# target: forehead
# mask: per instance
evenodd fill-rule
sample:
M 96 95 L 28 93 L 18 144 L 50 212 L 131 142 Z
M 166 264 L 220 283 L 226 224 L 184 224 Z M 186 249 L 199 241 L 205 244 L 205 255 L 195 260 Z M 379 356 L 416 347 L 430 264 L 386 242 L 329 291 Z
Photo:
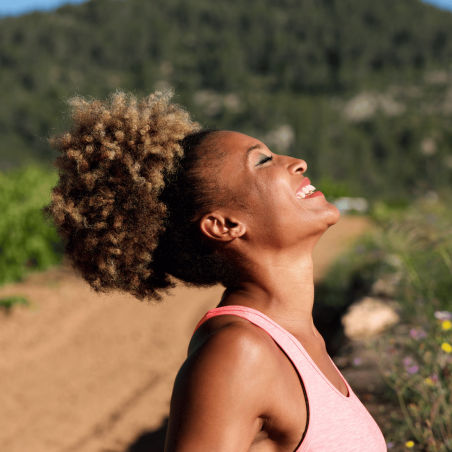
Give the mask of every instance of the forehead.
M 228 201 L 232 201 L 236 204 L 245 199 L 249 189 L 253 172 L 250 166 L 251 155 L 259 152 L 259 149 L 268 149 L 262 142 L 255 138 L 238 132 L 228 131 L 219 131 L 214 133 L 215 147 L 219 152 L 218 159 L 214 157 L 209 161 L 215 165 L 215 171 L 208 173 L 206 177 L 214 177 L 216 185 L 220 189 L 220 193 L 224 193 L 228 197 Z
M 217 137 L 218 141 L 223 152 L 225 152 L 228 157 L 235 157 L 241 159 L 242 162 L 244 162 L 247 156 L 247 152 L 252 148 L 257 148 L 268 149 L 262 142 L 257 139 L 247 135 L 238 132 L 228 131 L 219 131 Z
M 216 166 L 215 177 L 217 184 L 227 190 L 230 195 L 241 193 L 244 186 L 249 188 L 250 180 L 253 176 L 252 165 L 250 163 L 253 158 L 253 154 L 257 153 L 261 150 L 269 150 L 262 142 L 255 138 L 238 132 L 226 131 L 218 131 L 215 136 L 217 148 L 221 153 L 221 158 L 216 160 Z

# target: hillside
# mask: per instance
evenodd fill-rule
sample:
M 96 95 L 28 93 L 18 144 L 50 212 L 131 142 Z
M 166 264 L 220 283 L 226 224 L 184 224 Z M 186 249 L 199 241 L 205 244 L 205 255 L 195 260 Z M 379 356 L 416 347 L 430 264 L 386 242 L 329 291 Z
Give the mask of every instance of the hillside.
M 0 170 L 35 160 L 49 163 L 54 157 L 45 139 L 64 125 L 64 99 L 76 94 L 103 98 L 118 87 L 144 95 L 156 89 L 175 87 L 178 100 L 202 122 L 251 134 L 263 139 L 276 150 L 305 158 L 310 166 L 310 176 L 322 182 L 345 181 L 349 194 L 404 199 L 428 190 L 438 190 L 450 184 L 452 163 L 450 115 L 452 111 L 451 75 L 448 71 L 452 55 L 452 14 L 414 0 L 363 2 L 359 0 L 251 0 L 247 2 L 236 0 L 211 2 L 206 0 L 92 0 L 84 4 L 65 6 L 51 13 L 36 13 L 0 20 Z

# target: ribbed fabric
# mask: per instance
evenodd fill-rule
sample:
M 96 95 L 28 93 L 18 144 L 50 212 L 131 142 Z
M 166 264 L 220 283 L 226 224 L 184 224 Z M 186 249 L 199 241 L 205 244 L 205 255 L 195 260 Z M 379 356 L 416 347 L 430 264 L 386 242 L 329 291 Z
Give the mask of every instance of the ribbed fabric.
M 387 448 L 382 432 L 370 414 L 354 393 L 348 383 L 331 360 L 347 387 L 349 396 L 345 396 L 333 386 L 316 365 L 299 341 L 292 335 L 259 311 L 250 308 L 239 306 L 228 306 L 209 310 L 198 324 L 195 330 L 203 323 L 210 318 L 221 315 L 235 315 L 243 318 L 266 331 L 287 355 L 294 365 L 304 385 L 308 401 L 309 419 L 306 433 L 296 452 L 386 452 Z

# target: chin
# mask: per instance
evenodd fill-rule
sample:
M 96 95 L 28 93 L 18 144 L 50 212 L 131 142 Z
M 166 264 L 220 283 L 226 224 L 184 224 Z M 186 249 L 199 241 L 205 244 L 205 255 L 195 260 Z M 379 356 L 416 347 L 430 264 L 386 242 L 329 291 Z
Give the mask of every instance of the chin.
M 338 208 L 334 205 L 330 203 L 327 204 L 329 204 L 328 209 L 326 213 L 325 218 L 327 225 L 327 229 L 338 222 L 340 218 L 340 212 Z

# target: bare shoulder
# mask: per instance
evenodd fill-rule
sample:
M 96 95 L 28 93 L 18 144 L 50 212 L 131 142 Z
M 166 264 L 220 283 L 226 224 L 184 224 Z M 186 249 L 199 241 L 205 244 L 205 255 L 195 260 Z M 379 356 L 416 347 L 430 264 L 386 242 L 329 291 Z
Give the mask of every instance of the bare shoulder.
M 262 419 L 270 409 L 271 401 L 267 396 L 269 384 L 278 376 L 278 348 L 267 334 L 257 327 L 244 320 L 228 320 L 225 315 L 221 321 L 210 322 L 195 337 L 188 356 L 177 376 L 172 397 L 170 419 L 166 451 L 189 451 L 191 447 L 205 450 L 232 451 L 248 450 L 254 438 L 262 426 Z
M 194 335 L 190 344 L 187 362 L 194 360 L 196 361 L 201 356 L 207 357 L 212 350 L 216 351 L 221 350 L 231 355 L 231 358 L 241 352 L 246 353 L 266 353 L 274 351 L 274 342 L 266 332 L 246 320 L 236 316 L 229 315 L 215 317 L 204 323 Z
M 223 381 L 231 383 L 236 380 L 235 389 L 239 392 L 242 386 L 249 388 L 242 378 L 247 377 L 259 380 L 271 377 L 273 368 L 272 364 L 277 365 L 276 356 L 278 348 L 268 334 L 259 328 L 242 319 L 229 321 L 224 315 L 225 319 L 213 319 L 194 339 L 191 343 L 188 356 L 177 377 L 176 384 L 188 384 L 195 385 L 200 381 L 205 389 L 207 381 L 213 380 L 216 386 Z

